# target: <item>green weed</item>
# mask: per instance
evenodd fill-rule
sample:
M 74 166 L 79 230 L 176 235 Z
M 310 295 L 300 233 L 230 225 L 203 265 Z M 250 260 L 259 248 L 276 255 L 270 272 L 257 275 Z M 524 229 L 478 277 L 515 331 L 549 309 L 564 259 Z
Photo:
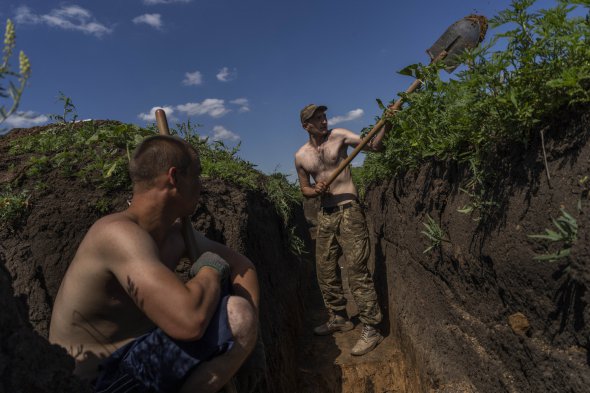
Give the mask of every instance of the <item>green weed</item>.
M 301 257 L 309 253 L 306 249 L 306 245 L 304 241 L 300 237 L 295 234 L 295 227 L 290 227 L 287 231 L 287 238 L 289 250 L 292 254 L 296 256 Z
M 6 225 L 11 226 L 23 217 L 29 206 L 29 194 L 26 190 L 19 193 L 13 193 L 9 191 L 6 191 L 0 194 L 0 225 Z
M 286 175 L 278 172 L 275 172 L 266 178 L 264 184 L 264 188 L 269 199 L 275 207 L 276 211 L 282 219 L 284 225 L 287 229 L 287 240 L 289 249 L 295 256 L 301 256 L 307 253 L 304 241 L 295 234 L 295 227 L 290 226 L 293 207 L 302 203 L 302 196 L 298 186 L 289 182 Z
M 98 199 L 93 205 L 94 210 L 101 215 L 104 215 L 110 212 L 112 209 L 111 201 L 108 199 L 103 197 L 103 198 Z
M 561 243 L 561 246 L 557 252 L 540 255 L 537 255 L 534 259 L 539 260 L 556 261 L 560 259 L 568 257 L 570 254 L 572 245 L 577 241 L 577 232 L 578 228 L 576 219 L 569 214 L 563 208 L 559 210 L 563 213 L 556 219 L 551 219 L 556 230 L 545 229 L 545 233 L 539 234 L 527 235 L 531 238 L 545 240 L 554 243 Z
M 430 241 L 430 246 L 426 248 L 423 252 L 426 253 L 440 246 L 442 242 L 450 242 L 446 237 L 446 235 L 444 231 L 436 221 L 428 214 L 426 217 L 427 222 L 423 223 L 425 230 L 420 232 Z
M 299 189 L 296 185 L 289 182 L 286 175 L 278 172 L 274 172 L 265 179 L 264 188 L 269 199 L 274 205 L 279 215 L 285 223 L 289 222 L 291 215 L 293 206 L 302 202 L 302 197 Z
M 76 108 L 71 98 L 65 95 L 63 92 L 59 91 L 59 96 L 58 94 L 57 101 L 62 102 L 63 108 L 63 114 L 53 114 L 49 115 L 49 118 L 54 121 L 60 123 L 75 123 L 78 117 Z

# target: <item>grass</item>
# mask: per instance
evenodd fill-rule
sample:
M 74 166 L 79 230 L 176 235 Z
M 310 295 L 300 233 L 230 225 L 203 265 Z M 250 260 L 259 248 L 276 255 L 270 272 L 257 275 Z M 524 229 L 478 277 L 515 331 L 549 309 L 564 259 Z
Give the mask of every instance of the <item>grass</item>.
M 98 124 L 93 121 L 75 123 L 58 123 L 39 133 L 25 136 L 11 142 L 9 154 L 29 154 L 29 160 L 26 173 L 29 178 L 36 179 L 41 179 L 50 171 L 57 170 L 62 176 L 75 179 L 108 191 L 129 188 L 130 182 L 127 171 L 128 152 L 135 148 L 142 139 L 153 133 L 133 125 L 116 123 L 104 123 Z
M 38 184 L 45 184 L 46 177 L 49 172 L 57 171 L 60 175 L 106 191 L 131 191 L 131 184 L 127 169 L 131 153 L 143 139 L 157 133 L 155 126 L 143 128 L 134 125 L 115 122 L 75 122 L 75 107 L 71 99 L 60 93 L 60 99 L 64 104 L 64 114 L 54 116 L 59 122 L 38 133 L 26 135 L 11 142 L 9 155 L 29 155 L 26 171 L 26 177 Z M 266 175 L 257 170 L 255 165 L 239 157 L 240 145 L 230 147 L 220 141 L 210 141 L 198 134 L 198 125 L 190 122 L 176 125 L 170 132 L 185 139 L 199 150 L 202 167 L 202 177 L 227 181 L 247 190 L 263 191 L 275 208 L 277 213 L 283 220 L 291 250 L 299 252 L 302 242 L 294 233 L 290 225 L 293 207 L 302 201 L 297 185 L 289 182 L 286 175 L 279 173 Z M 105 214 L 111 210 L 111 206 L 106 199 L 99 199 L 93 207 L 98 213 Z

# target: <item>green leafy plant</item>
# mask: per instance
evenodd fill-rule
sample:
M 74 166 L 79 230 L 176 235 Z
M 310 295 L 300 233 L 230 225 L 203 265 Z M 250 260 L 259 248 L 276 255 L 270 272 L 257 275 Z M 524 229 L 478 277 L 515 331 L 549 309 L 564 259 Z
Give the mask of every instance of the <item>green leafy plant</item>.
M 267 177 L 264 183 L 264 188 L 270 200 L 274 204 L 278 214 L 280 215 L 285 223 L 288 222 L 291 216 L 293 206 L 301 203 L 302 197 L 298 187 L 296 185 L 289 182 L 286 175 L 278 172 L 275 172 Z
M 59 91 L 59 96 L 58 94 L 57 100 L 63 104 L 63 114 L 53 114 L 49 115 L 49 118 L 56 122 L 63 123 L 75 123 L 78 117 L 76 108 L 71 98 L 65 95 L 63 92 Z
M 299 257 L 301 257 L 309 253 L 306 249 L 306 245 L 304 241 L 295 233 L 295 227 L 289 227 L 287 231 L 287 239 L 289 250 L 291 253 Z
M 468 65 L 459 69 L 453 77 L 444 79 L 440 76 L 441 64 L 415 64 L 400 72 L 423 80 L 422 88 L 410 94 L 400 93 L 400 97 L 404 100 L 403 109 L 389 119 L 394 126 L 385 139 L 385 151 L 381 153 L 368 153 L 365 161 L 362 179 L 364 183 L 396 175 L 430 160 L 449 161 L 469 164 L 474 187 L 466 186 L 470 194 L 483 195 L 490 178 L 498 177 L 495 166 L 487 164 L 495 157 L 499 145 L 518 145 L 526 148 L 545 120 L 557 114 L 565 108 L 590 102 L 590 19 L 570 15 L 575 7 L 590 7 L 588 1 L 560 0 L 554 8 L 531 11 L 534 0 L 513 0 L 509 7 L 490 20 L 490 27 L 503 30 L 478 47 L 467 51 L 461 57 L 462 63 Z
M 18 72 L 11 69 L 9 61 L 12 56 L 16 43 L 16 35 L 13 22 L 9 18 L 6 22 L 6 27 L 4 37 L 4 45 L 2 55 L 2 61 L 0 64 L 0 81 L 4 80 L 8 80 L 8 85 L 0 85 L 0 98 L 5 99 L 9 98 L 11 102 L 9 106 L 5 107 L 4 104 L 0 105 L 0 123 L 3 122 L 18 109 L 19 103 L 27 82 L 31 74 L 31 65 L 29 59 L 22 50 L 19 54 L 19 67 Z M 16 86 L 13 81 L 17 82 Z
M 103 197 L 94 202 L 93 207 L 96 212 L 102 215 L 109 213 L 112 209 L 111 201 L 108 199 L 104 197 Z
M 545 233 L 539 234 L 527 235 L 531 238 L 545 240 L 554 243 L 560 243 L 560 248 L 556 252 L 538 255 L 533 259 L 539 260 L 556 261 L 560 259 L 568 257 L 570 254 L 572 245 L 577 241 L 577 232 L 578 228 L 576 219 L 569 214 L 562 208 L 561 210 L 561 215 L 556 219 L 551 219 L 556 230 L 549 229 L 545 229 Z
M 498 205 L 495 201 L 491 200 L 486 200 L 485 196 L 482 193 L 483 189 L 477 189 L 478 193 L 476 194 L 462 188 L 460 188 L 460 191 L 470 196 L 469 202 L 462 207 L 456 211 L 463 214 L 476 214 L 478 215 L 472 219 L 475 221 L 479 221 L 483 219 L 488 216 L 491 210 Z
M 292 208 L 302 202 L 302 196 L 298 187 L 294 184 L 289 182 L 286 175 L 278 172 L 274 172 L 265 179 L 264 188 L 269 199 L 273 204 L 277 212 L 282 219 L 285 227 L 287 228 L 287 240 L 289 249 L 294 255 L 301 256 L 307 253 L 304 242 L 295 232 L 295 227 L 289 224 L 292 214 Z
M 429 215 L 426 216 L 426 222 L 422 223 L 426 229 L 420 232 L 430 241 L 430 246 L 426 248 L 423 252 L 426 253 L 430 251 L 435 248 L 439 247 L 443 242 L 451 243 L 446 237 L 446 235 L 444 231 L 436 221 Z
M 5 225 L 12 226 L 16 222 L 23 217 L 29 206 L 29 200 L 30 196 L 28 192 L 24 191 L 17 193 L 13 193 L 9 191 L 0 193 L 0 225 Z
M 241 145 L 240 143 L 233 147 L 228 146 L 222 141 L 210 141 L 209 138 L 199 135 L 198 130 L 199 125 L 189 122 L 177 124 L 171 132 L 185 139 L 199 150 L 202 170 L 202 176 L 206 178 L 217 178 L 229 181 L 249 189 L 257 188 L 261 180 L 261 173 L 255 169 L 256 165 L 245 160 L 238 156 Z
M 109 190 L 131 187 L 127 170 L 128 152 L 134 149 L 146 136 L 153 135 L 153 132 L 133 125 L 116 123 L 102 123 L 98 127 L 93 121 L 77 123 L 58 123 L 47 129 L 38 133 L 25 136 L 12 141 L 9 154 L 30 154 L 27 176 L 31 178 L 38 178 L 49 171 L 57 168 L 63 176 L 77 178 L 84 182 Z

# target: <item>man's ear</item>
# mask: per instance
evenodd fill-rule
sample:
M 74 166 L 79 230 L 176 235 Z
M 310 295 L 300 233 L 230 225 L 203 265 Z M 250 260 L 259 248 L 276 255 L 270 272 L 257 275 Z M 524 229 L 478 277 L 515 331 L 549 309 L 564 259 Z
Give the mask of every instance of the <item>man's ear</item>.
M 168 179 L 171 185 L 175 187 L 177 186 L 177 168 L 175 167 L 170 167 L 168 171 Z

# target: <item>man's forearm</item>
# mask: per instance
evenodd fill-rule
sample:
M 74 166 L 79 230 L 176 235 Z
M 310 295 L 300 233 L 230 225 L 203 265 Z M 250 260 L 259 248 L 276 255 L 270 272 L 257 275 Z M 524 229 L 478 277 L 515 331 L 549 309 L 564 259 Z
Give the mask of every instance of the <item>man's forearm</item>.
M 314 198 L 318 196 L 319 196 L 319 194 L 315 189 L 314 187 L 301 187 L 301 191 L 304 197 L 309 198 Z
M 386 123 L 382 126 L 380 130 L 375 136 L 368 144 L 369 145 L 371 150 L 374 151 L 382 151 L 384 146 L 383 145 L 383 139 L 385 135 L 385 133 L 389 132 L 391 130 L 392 126 L 391 122 L 387 121 L 384 122 Z

